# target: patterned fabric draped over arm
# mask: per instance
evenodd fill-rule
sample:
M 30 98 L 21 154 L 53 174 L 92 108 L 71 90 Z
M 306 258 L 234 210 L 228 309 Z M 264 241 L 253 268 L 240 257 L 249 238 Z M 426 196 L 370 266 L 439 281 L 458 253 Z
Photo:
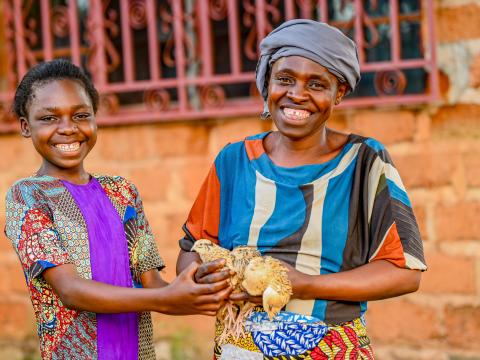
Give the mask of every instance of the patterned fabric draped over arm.
M 11 241 L 19 257 L 28 282 L 40 275 L 45 269 L 71 262 L 66 250 L 62 245 L 56 229 L 53 222 L 53 217 L 49 208 L 44 199 L 44 195 L 32 184 L 18 183 L 11 187 L 7 194 L 6 201 L 6 222 L 5 231 L 6 235 Z
M 426 270 L 422 241 L 419 230 L 412 208 L 411 204 L 402 181 L 387 151 L 383 148 L 378 150 L 377 156 L 372 165 L 369 176 L 368 203 L 368 214 L 371 243 L 369 261 L 380 260 L 387 260 L 399 267 L 418 270 Z
M 220 217 L 220 182 L 216 170 L 215 164 L 213 164 L 201 188 L 189 214 L 187 221 L 184 226 L 184 230 L 186 235 L 179 243 L 181 248 L 185 251 L 189 251 L 193 245 L 194 241 L 202 238 L 209 239 L 218 245 L 218 240 Z
M 163 269 L 165 266 L 164 262 L 159 253 L 152 230 L 145 215 L 143 204 L 138 191 L 134 184 L 130 183 L 130 189 L 134 197 L 134 203 L 136 215 L 137 231 L 134 238 L 134 243 L 137 262 L 134 265 L 134 270 L 139 279 L 141 274 L 152 269 L 156 268 L 159 270 Z M 128 213 L 124 216 L 128 217 Z

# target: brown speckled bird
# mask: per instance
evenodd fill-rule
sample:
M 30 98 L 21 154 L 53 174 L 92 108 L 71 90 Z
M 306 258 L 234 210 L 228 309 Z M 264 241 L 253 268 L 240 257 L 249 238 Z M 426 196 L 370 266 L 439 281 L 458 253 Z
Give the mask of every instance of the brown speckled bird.
M 225 266 L 234 272 L 230 281 L 235 293 L 247 291 L 251 296 L 258 296 L 262 295 L 264 307 L 271 320 L 288 302 L 292 293 L 291 283 L 288 278 L 286 269 L 281 262 L 270 257 L 262 257 L 258 250 L 247 246 L 238 247 L 230 251 L 219 246 L 206 239 L 199 239 L 195 243 L 191 250 L 198 253 L 203 263 L 222 258 L 226 260 Z M 242 302 L 229 302 L 218 311 L 217 317 L 224 325 L 223 331 L 219 338 L 220 344 L 231 335 L 237 339 L 244 334 L 243 320 L 249 316 L 254 307 L 254 303 L 241 301 Z
M 268 315 L 271 320 L 289 301 L 292 294 L 292 286 L 287 274 L 287 270 L 283 264 L 278 260 L 268 256 L 252 259 L 244 270 L 242 286 L 251 296 L 258 296 L 262 295 L 263 306 Z

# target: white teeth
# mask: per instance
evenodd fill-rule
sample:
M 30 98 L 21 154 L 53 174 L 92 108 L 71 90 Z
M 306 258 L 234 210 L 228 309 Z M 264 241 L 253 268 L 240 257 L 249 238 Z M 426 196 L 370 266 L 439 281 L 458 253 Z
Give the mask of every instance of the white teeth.
M 306 118 L 311 114 L 309 111 L 297 109 L 285 108 L 284 107 L 283 111 L 286 117 L 293 120 L 302 120 Z
M 80 147 L 80 142 L 74 142 L 76 143 L 64 144 L 56 144 L 55 147 L 60 150 L 64 152 L 72 152 L 77 151 Z

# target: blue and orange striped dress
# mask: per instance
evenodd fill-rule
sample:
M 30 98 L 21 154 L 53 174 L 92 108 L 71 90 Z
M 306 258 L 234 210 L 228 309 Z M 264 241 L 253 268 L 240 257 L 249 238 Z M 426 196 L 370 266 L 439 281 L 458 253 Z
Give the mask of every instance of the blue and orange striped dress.
M 196 239 L 207 238 L 228 249 L 243 245 L 255 247 L 262 253 L 284 261 L 307 274 L 329 274 L 353 269 L 372 261 L 383 259 L 403 268 L 426 270 L 421 239 L 411 204 L 397 170 L 383 145 L 374 139 L 351 134 L 346 144 L 338 155 L 327 162 L 288 168 L 275 165 L 265 153 L 262 141 L 269 133 L 262 133 L 228 145 L 218 155 L 201 189 L 184 226 L 185 236 L 180 242 L 180 247 L 188 252 Z M 277 349 L 271 344 L 260 344 L 254 332 L 247 334 L 252 337 L 231 345 L 255 353 L 263 353 L 263 359 L 282 355 L 291 358 L 334 358 L 342 349 L 342 345 L 325 345 L 332 333 L 338 330 L 347 351 L 360 351 L 358 358 L 369 358 L 371 352 L 365 332 L 363 317 L 367 309 L 367 302 L 292 299 L 287 305 L 284 313 L 285 321 L 292 321 L 288 316 L 301 315 L 308 321 L 329 324 L 327 334 L 320 334 L 316 345 L 294 346 L 294 338 L 290 350 Z M 217 345 L 216 354 L 220 359 L 221 348 Z M 361 349 L 365 349 L 365 357 L 361 357 Z M 269 345 L 277 350 L 269 352 Z M 348 325 L 353 332 L 343 329 Z

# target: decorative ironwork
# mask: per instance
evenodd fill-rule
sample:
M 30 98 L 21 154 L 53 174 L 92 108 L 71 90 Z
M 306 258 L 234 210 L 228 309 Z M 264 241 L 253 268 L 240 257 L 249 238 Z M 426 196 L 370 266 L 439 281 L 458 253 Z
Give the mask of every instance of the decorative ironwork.
M 262 111 L 262 102 L 253 82 L 259 42 L 266 34 L 285 20 L 300 17 L 325 21 L 337 27 L 357 43 L 362 71 L 362 80 L 356 92 L 345 99 L 340 106 L 347 107 L 382 104 L 402 104 L 427 102 L 438 98 L 438 77 L 436 65 L 433 0 L 162 0 L 92 0 L 86 1 L 62 0 L 4 0 L 0 3 L 4 29 L 0 29 L 0 38 L 6 39 L 5 53 L 0 54 L 0 62 L 4 62 L 6 86 L 0 89 L 0 132 L 12 131 L 12 122 L 5 115 L 11 101 L 16 84 L 28 68 L 38 62 L 58 57 L 70 57 L 76 64 L 86 66 L 102 96 L 99 123 L 109 124 L 202 118 L 218 116 L 238 116 L 258 114 Z
M 146 12 L 147 12 L 145 1 L 139 0 L 131 0 L 129 7 L 130 22 L 132 27 L 135 29 L 142 29 L 146 27 L 147 23 L 147 16 Z
M 223 106 L 225 99 L 225 94 L 223 89 L 219 86 L 211 85 L 213 86 L 204 86 L 201 91 L 201 97 L 202 105 L 206 108 L 218 108 Z
M 154 89 L 145 91 L 144 96 L 144 101 L 147 107 L 152 110 L 163 111 L 167 110 L 170 105 L 170 95 L 166 90 L 162 89 Z
M 382 96 L 385 95 L 400 95 L 404 93 L 407 82 L 406 76 L 402 71 L 398 70 L 393 70 L 389 71 L 381 71 L 376 73 L 374 81 L 376 93 Z
M 174 32 L 174 23 L 176 19 L 173 13 L 172 2 L 177 0 L 168 0 L 169 6 L 164 6 L 160 8 L 160 17 L 162 26 L 161 27 L 162 31 L 161 35 L 167 37 L 164 51 L 163 60 L 166 65 L 170 67 L 175 67 L 176 63 L 175 60 L 174 49 L 176 45 L 176 38 L 172 35 Z M 193 57 L 195 53 L 194 44 L 191 37 L 183 30 L 181 38 L 183 46 L 181 50 L 183 54 L 187 54 L 186 60 L 189 64 L 194 60 Z M 188 23 L 192 23 L 194 19 L 191 14 L 183 12 L 179 15 L 178 19 L 185 24 Z
M 70 26 L 68 16 L 68 7 L 64 6 L 57 6 L 52 9 L 52 28 L 53 32 L 57 37 L 62 38 L 68 36 Z
M 114 94 L 103 94 L 100 96 L 100 100 L 99 102 L 101 114 L 103 113 L 106 114 L 110 115 L 114 115 L 118 113 L 120 107 L 120 103 L 118 97 Z
M 243 17 L 243 22 L 246 27 L 250 28 L 250 31 L 245 42 L 244 50 L 248 59 L 254 60 L 258 58 L 258 54 L 257 45 L 258 41 L 257 16 L 257 6 L 255 0 L 248 0 L 243 3 L 245 11 Z M 270 1 L 265 1 L 263 5 L 265 10 L 263 33 L 267 34 L 273 30 L 272 23 L 267 19 L 271 19 L 277 24 L 281 18 L 281 12 L 278 10 L 279 0 L 272 0 Z
M 225 0 L 210 0 L 209 3 L 209 16 L 214 20 L 219 21 L 223 20 L 227 16 L 228 10 L 227 1 Z

